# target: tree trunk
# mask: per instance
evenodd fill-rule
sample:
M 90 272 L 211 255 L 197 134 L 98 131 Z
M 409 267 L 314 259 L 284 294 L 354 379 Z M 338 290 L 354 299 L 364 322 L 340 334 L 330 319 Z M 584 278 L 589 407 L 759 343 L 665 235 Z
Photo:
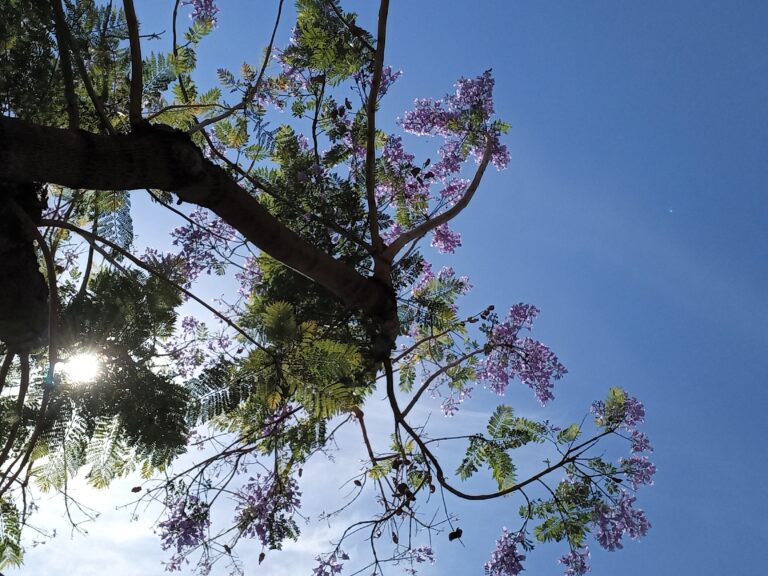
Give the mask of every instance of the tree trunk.
M 21 221 L 9 208 L 7 202 L 0 204 L 0 339 L 10 349 L 17 352 L 25 352 L 42 342 L 48 325 L 48 290 L 46 282 L 40 271 L 31 236 Z M 36 223 L 40 221 L 42 204 L 38 195 L 41 187 L 29 182 L 20 184 L 4 182 L 0 184 L 0 193 L 5 198 L 12 198 L 29 217 L 32 222 Z

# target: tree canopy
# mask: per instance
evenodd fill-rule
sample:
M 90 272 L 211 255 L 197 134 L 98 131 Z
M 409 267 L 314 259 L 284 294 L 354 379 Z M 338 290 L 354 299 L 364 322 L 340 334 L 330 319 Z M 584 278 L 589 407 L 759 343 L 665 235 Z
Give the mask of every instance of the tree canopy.
M 326 452 L 342 430 L 356 427 L 368 457 L 350 483 L 349 504 L 368 497 L 379 511 L 348 526 L 317 560 L 316 576 L 364 570 L 377 574 L 393 564 L 413 573 L 423 562 L 436 562 L 432 539 L 460 540 L 464 531 L 450 511 L 451 499 L 482 500 L 514 496 L 520 520 L 503 528 L 485 571 L 494 576 L 518 575 L 537 542 L 561 542 L 565 574 L 587 573 L 590 538 L 609 551 L 644 535 L 651 525 L 635 503 L 637 489 L 651 483 L 650 441 L 640 429 L 645 410 L 638 400 L 616 386 L 578 423 L 531 420 L 500 402 L 482 430 L 459 429 L 450 437 L 434 436 L 418 408 L 432 406 L 451 417 L 476 387 L 503 397 L 514 380 L 527 386 L 543 406 L 554 398 L 554 386 L 567 372 L 553 351 L 531 335 L 539 309 L 525 302 L 464 312 L 459 303 L 472 286 L 450 267 L 435 270 L 428 259 L 433 250 L 450 255 L 462 244 L 453 220 L 472 203 L 488 167 L 502 170 L 510 160 L 503 138 L 510 126 L 494 115 L 492 71 L 460 79 L 443 99 L 421 98 L 399 119 L 399 133 L 386 132 L 376 124 L 380 103 L 401 73 L 386 65 L 388 1 L 381 0 L 375 21 L 363 22 L 336 0 L 296 0 L 292 38 L 282 47 L 274 31 L 261 57 L 236 71 L 219 68 L 217 87 L 197 84 L 196 55 L 215 34 L 218 8 L 212 0 L 174 1 L 171 51 L 146 53 L 151 31 L 142 29 L 132 2 L 0 0 L 0 259 L 0 446 L 0 566 L 23 562 L 22 530 L 33 521 L 31 501 L 37 491 L 58 491 L 68 500 L 67 482 L 80 473 L 99 489 L 136 470 L 147 480 L 136 493 L 166 507 L 157 529 L 169 557 L 166 569 L 244 571 L 236 551 L 256 545 L 264 561 L 278 562 L 282 544 L 301 535 L 302 466 Z M 175 220 L 172 251 L 135 249 L 130 190 L 152 197 L 152 210 Z M 394 422 L 389 439 L 371 437 L 364 411 L 384 394 Z M 199 278 L 216 273 L 232 287 L 232 297 L 213 306 L 198 294 Z M 83 357 L 99 362 L 98 373 L 86 382 L 75 374 L 74 362 Z M 407 147 L 424 135 L 440 145 L 421 159 Z M 351 557 L 345 550 L 361 537 L 370 539 L 370 557 Z M 204 454 L 187 469 L 173 465 L 193 445 Z M 517 474 L 526 453 L 545 464 L 533 473 Z M 226 500 L 232 510 L 228 525 L 215 519 L 212 510 Z M 457 464 L 444 457 L 444 446 L 459 444 L 465 454 Z M 276 32 L 288 10 L 277 0 Z M 179 313 L 194 302 L 201 314 Z

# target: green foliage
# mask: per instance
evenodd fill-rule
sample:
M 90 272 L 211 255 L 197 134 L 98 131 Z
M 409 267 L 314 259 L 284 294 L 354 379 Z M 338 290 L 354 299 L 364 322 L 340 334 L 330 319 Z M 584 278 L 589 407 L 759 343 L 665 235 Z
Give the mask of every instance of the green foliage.
M 544 424 L 521 417 L 516 417 L 511 407 L 499 404 L 489 420 L 488 429 L 489 435 L 507 449 L 515 449 L 530 443 L 540 443 L 544 442 L 547 429 Z
M 113 479 L 124 476 L 135 469 L 134 455 L 122 433 L 120 418 L 114 417 L 112 418 L 102 418 L 98 420 L 92 437 L 85 451 L 85 463 L 91 467 L 86 476 L 89 483 L 97 488 L 106 488 Z
M 91 277 L 86 294 L 72 301 L 62 312 L 62 325 L 58 328 L 61 354 L 89 351 L 100 358 L 103 366 L 97 381 L 72 385 L 63 380 L 55 389 L 56 401 L 61 408 L 55 414 L 57 419 L 46 439 L 48 446 L 43 452 L 49 459 L 39 473 L 50 486 L 60 486 L 64 478 L 62 470 L 74 472 L 83 464 L 91 464 L 90 479 L 96 486 L 104 486 L 112 478 L 126 473 L 132 465 L 128 460 L 128 446 L 136 457 L 147 460 L 152 467 L 162 467 L 185 448 L 189 392 L 153 366 L 159 340 L 171 334 L 176 318 L 175 308 L 181 303 L 179 292 L 165 281 L 139 272 L 114 271 L 104 268 Z
M 274 410 L 288 402 L 299 402 L 314 418 L 328 418 L 358 405 L 362 398 L 363 389 L 356 387 L 354 375 L 362 370 L 362 357 L 353 345 L 325 338 L 315 322 L 298 323 L 291 305 L 285 302 L 274 302 L 262 307 L 257 300 L 251 304 L 251 313 L 246 320 L 263 335 L 264 341 L 269 342 L 269 347 L 254 350 L 242 366 L 240 377 L 252 380 L 254 392 L 248 403 L 264 403 L 268 409 Z
M 146 109 L 153 112 L 158 110 L 165 105 L 163 94 L 169 87 L 173 81 L 177 79 L 177 75 L 172 66 L 169 57 L 161 53 L 159 54 L 151 53 L 148 57 L 144 58 L 142 72 L 143 70 L 143 98 Z
M 186 382 L 185 387 L 190 391 L 190 402 L 188 407 L 187 418 L 189 425 L 193 426 L 207 422 L 233 411 L 244 401 L 250 391 L 250 387 L 244 379 L 236 377 L 236 372 L 224 363 L 219 363 L 207 368 L 199 375 Z
M 90 279 L 87 295 L 71 302 L 62 313 L 62 325 L 60 329 L 60 340 L 62 348 L 97 348 L 112 356 L 124 355 L 127 351 L 144 360 L 149 360 L 156 352 L 155 346 L 158 340 L 168 336 L 172 333 L 176 316 L 175 309 L 182 301 L 177 290 L 167 282 L 153 275 L 147 275 L 138 271 L 120 272 L 103 268 Z
M 544 520 L 534 528 L 534 535 L 540 542 L 561 541 L 566 538 L 573 548 L 582 546 L 588 531 L 587 524 L 592 520 L 595 507 L 601 500 L 592 493 L 588 477 L 575 480 L 567 479 L 560 482 L 552 494 L 552 498 L 545 500 L 539 499 L 532 501 L 530 507 L 521 507 L 520 514 L 528 519 L 539 519 Z
M 63 490 L 69 478 L 73 478 L 85 461 L 85 449 L 88 442 L 89 430 L 88 421 L 83 415 L 70 407 L 61 409 L 58 417 L 51 429 L 42 435 L 41 442 L 36 448 L 36 457 L 43 461 L 32 469 L 32 474 L 42 492 L 47 492 L 52 489 Z
M 285 50 L 284 57 L 287 62 L 298 67 L 312 69 L 324 74 L 327 82 L 334 85 L 349 77 L 362 68 L 366 68 L 370 65 L 372 56 L 366 48 L 364 43 L 373 44 L 372 36 L 354 25 L 357 35 L 352 33 L 349 26 L 332 11 L 327 0 L 297 0 L 298 17 L 294 43 Z M 347 22 L 354 24 L 355 14 L 344 14 L 336 0 L 331 0 Z
M 604 417 L 595 419 L 595 423 L 600 426 L 607 428 L 614 428 L 620 424 L 624 418 L 625 414 L 625 406 L 627 398 L 627 394 L 621 387 L 611 387 L 605 402 L 605 406 Z
M 557 442 L 563 444 L 567 444 L 572 442 L 577 439 L 581 432 L 580 426 L 576 424 L 572 424 L 559 432 L 557 436 Z
M 0 501 L 0 569 L 21 566 L 23 559 L 23 550 L 20 543 L 21 535 L 21 523 L 18 511 L 15 505 L 7 500 L 4 499 Z
M 98 194 L 96 202 L 97 220 L 96 234 L 116 244 L 126 250 L 130 248 L 133 242 L 134 235 L 133 230 L 133 221 L 131 215 L 130 195 L 125 192 L 110 191 Z M 114 254 L 118 260 L 122 257 L 118 254 Z
M 469 444 L 464 457 L 457 470 L 457 475 L 463 480 L 469 479 L 484 463 L 490 471 L 500 491 L 513 486 L 516 480 L 516 467 L 507 451 L 532 443 L 542 443 L 547 429 L 545 425 L 525 418 L 515 416 L 512 408 L 505 405 L 499 405 L 490 418 L 487 427 L 488 437 L 477 435 L 470 437 Z
M 31 0 L 0 0 L 0 50 L 0 112 L 5 115 L 11 112 L 17 117 L 55 125 L 65 119 L 61 74 L 57 69 L 55 40 L 50 32 L 51 12 L 50 3 Z

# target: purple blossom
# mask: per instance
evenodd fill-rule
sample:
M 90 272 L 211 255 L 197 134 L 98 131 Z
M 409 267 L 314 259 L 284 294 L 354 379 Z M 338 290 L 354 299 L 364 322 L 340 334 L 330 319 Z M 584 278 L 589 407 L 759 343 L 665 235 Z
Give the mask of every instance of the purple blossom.
M 493 328 L 489 342 L 490 350 L 482 361 L 478 371 L 479 378 L 486 381 L 495 394 L 503 395 L 510 380 L 516 377 L 531 388 L 542 405 L 553 399 L 554 380 L 560 380 L 567 371 L 553 352 L 544 344 L 529 337 L 519 338 L 520 329 L 530 329 L 533 321 L 539 312 L 536 307 L 521 303 L 510 308 L 507 318 Z
M 403 232 L 402 228 L 399 224 L 395 224 L 390 227 L 382 231 L 380 235 L 385 244 L 390 244 L 400 236 Z
M 502 170 L 507 167 L 511 159 L 508 149 L 506 145 L 501 144 L 499 136 L 496 132 L 489 136 L 491 139 L 491 162 L 498 170 Z M 479 161 L 479 157 L 475 154 L 476 159 Z
M 618 501 L 613 507 L 603 503 L 596 508 L 593 519 L 593 523 L 597 528 L 596 538 L 602 547 L 610 551 L 623 548 L 622 539 L 626 533 L 633 539 L 638 539 L 645 535 L 650 527 L 644 511 L 632 508 L 637 497 L 622 490 Z
M 207 349 L 215 356 L 219 356 L 232 346 L 232 337 L 222 329 L 210 337 L 207 342 Z
M 456 249 L 461 246 L 461 238 L 460 234 L 450 230 L 447 223 L 444 223 L 434 229 L 433 233 L 433 237 L 430 245 L 437 248 L 440 253 L 454 253 Z
M 414 156 L 406 152 L 403 147 L 401 138 L 397 136 L 389 136 L 382 150 L 382 158 L 394 169 L 398 169 L 403 165 L 411 165 L 414 159 Z
M 507 338 L 510 332 L 516 333 L 521 329 L 525 329 L 529 330 L 533 327 L 533 322 L 538 316 L 540 311 L 536 306 L 523 303 L 519 303 L 510 307 L 505 325 L 499 325 L 494 333 L 495 338 Z
M 455 270 L 449 266 L 444 266 L 438 273 L 437 278 L 442 281 L 453 280 L 457 280 L 460 286 L 458 290 L 460 295 L 464 295 L 470 292 L 473 287 L 466 275 L 456 278 Z
M 410 560 L 419 563 L 426 563 L 435 564 L 435 558 L 433 549 L 429 546 L 421 546 L 417 548 L 410 551 Z
M 292 519 L 295 512 L 300 506 L 300 493 L 296 480 L 291 477 L 278 480 L 274 474 L 270 474 L 263 476 L 259 475 L 252 477 L 235 496 L 238 503 L 236 509 L 236 521 L 244 536 L 251 538 L 257 538 L 264 546 L 273 545 L 283 539 L 286 534 L 285 528 L 293 523 Z
M 206 209 L 199 207 L 189 214 L 190 223 L 185 226 L 178 227 L 171 232 L 174 245 L 181 246 L 180 256 L 184 266 L 185 285 L 189 286 L 202 272 L 222 274 L 225 266 L 225 260 L 221 257 L 217 257 L 217 253 L 225 252 L 229 249 L 229 244 L 235 237 L 235 230 L 219 218 L 209 219 L 209 213 Z
M 204 323 L 192 316 L 184 316 L 181 321 L 180 329 L 164 346 L 173 360 L 180 376 L 187 378 L 191 377 L 205 362 L 205 355 L 200 346 L 200 341 L 206 336 L 207 328 Z
M 491 557 L 488 562 L 484 565 L 485 573 L 489 576 L 515 576 L 524 570 L 522 562 L 527 557 L 519 552 L 516 546 L 524 541 L 521 533 L 510 534 L 507 528 L 503 528 L 502 535 L 497 541 L 496 548 L 492 553 Z
M 629 396 L 626 400 L 624 406 L 624 411 L 625 411 L 623 420 L 624 424 L 627 428 L 633 428 L 638 424 L 644 423 L 645 417 L 645 411 L 644 406 L 637 398 Z
M 631 430 L 631 450 L 633 453 L 646 452 L 652 452 L 653 448 L 647 435 L 644 433 L 637 430 Z
M 424 290 L 425 290 L 428 284 L 434 277 L 431 264 L 425 260 L 421 264 L 421 274 L 417 281 L 414 285 L 412 289 L 412 294 L 417 295 Z
M 463 179 L 451 179 L 440 193 L 441 198 L 446 201 L 451 205 L 453 205 L 461 199 L 466 191 L 470 181 Z
M 656 466 L 645 456 L 640 456 L 634 455 L 627 459 L 623 458 L 619 458 L 619 464 L 627 476 L 633 488 L 636 490 L 643 485 L 653 485 L 652 477 L 656 471 Z
M 445 417 L 453 417 L 458 411 L 459 407 L 466 399 L 470 397 L 473 390 L 473 387 L 463 387 L 460 389 L 451 389 L 450 394 L 447 398 L 444 398 L 441 404 L 441 410 Z
M 402 74 L 401 70 L 394 71 L 391 66 L 383 66 L 377 97 L 379 99 L 385 95 L 392 84 L 397 81 Z M 371 85 L 372 77 L 367 69 L 364 68 L 354 74 L 354 78 L 361 86 L 363 90 L 368 91 Z
M 198 23 L 209 22 L 214 25 L 216 24 L 216 15 L 219 11 L 219 9 L 215 4 L 214 0 L 182 0 L 181 5 L 193 5 L 193 11 L 190 15 L 191 19 Z
M 289 416 L 297 411 L 296 407 L 291 404 L 286 404 L 281 409 L 274 413 L 263 423 L 263 427 L 261 433 L 262 437 L 267 438 L 274 436 L 282 431 L 285 423 Z
M 210 525 L 208 505 L 195 496 L 186 496 L 177 499 L 167 504 L 168 519 L 157 524 L 160 530 L 162 548 L 166 550 L 173 547 L 179 555 L 186 550 L 200 545 L 205 539 L 207 530 Z M 178 569 L 178 563 L 173 561 L 166 565 L 166 570 L 171 571 Z
M 590 551 L 587 546 L 573 551 L 559 559 L 559 563 L 566 565 L 565 576 L 583 576 L 592 570 L 588 563 L 590 556 Z
M 332 576 L 341 573 L 343 566 L 343 562 L 340 560 L 349 560 L 349 556 L 345 553 L 341 551 L 336 551 L 325 559 L 317 555 L 315 559 L 318 563 L 312 572 L 312 576 Z
M 482 110 L 487 117 L 489 117 L 494 114 L 493 96 L 493 90 L 495 83 L 490 70 L 486 70 L 482 75 L 472 79 L 460 78 L 456 84 L 456 92 L 454 106 L 461 104 L 468 107 Z
M 489 70 L 474 79 L 461 78 L 456 84 L 456 92 L 440 100 L 418 99 L 414 102 L 414 109 L 405 113 L 400 122 L 405 131 L 418 135 L 436 135 L 444 137 L 447 141 L 441 148 L 440 152 L 443 159 L 435 169 L 436 173 L 443 177 L 450 173 L 458 172 L 459 166 L 469 152 L 479 162 L 485 153 L 486 147 L 490 145 L 492 162 L 499 169 L 505 168 L 510 160 L 507 148 L 500 143 L 499 134 L 501 129 L 498 123 L 490 123 L 490 117 L 494 114 L 493 95 L 494 80 Z
M 388 91 L 391 85 L 399 79 L 403 72 L 400 70 L 394 71 L 391 66 L 384 66 L 382 69 L 381 79 L 378 93 L 379 97 L 384 96 Z
M 408 132 L 417 135 L 429 135 L 434 134 L 448 137 L 453 133 L 448 129 L 448 125 L 453 121 L 458 120 L 459 115 L 458 112 L 452 112 L 446 109 L 442 101 L 435 101 L 431 99 L 416 99 L 414 102 L 414 109 L 410 111 L 405 112 L 401 122 L 402 127 Z
M 246 259 L 242 269 L 236 272 L 235 276 L 239 284 L 239 292 L 242 296 L 249 297 L 255 285 L 261 283 L 263 277 L 262 272 L 259 266 L 257 257 L 253 256 L 246 257 Z
M 595 415 L 596 421 L 604 423 L 600 425 L 620 425 L 630 432 L 634 430 L 637 425 L 643 423 L 645 418 L 645 410 L 643 405 L 637 398 L 627 395 L 622 391 L 624 398 L 620 404 L 614 404 L 609 411 L 604 401 L 599 400 L 592 403 L 591 412 Z
M 515 370 L 520 380 L 531 388 L 542 405 L 554 399 L 552 391 L 554 387 L 554 380 L 559 380 L 567 371 L 549 347 L 538 341 L 531 338 L 525 338 L 522 342 L 519 355 L 516 363 Z

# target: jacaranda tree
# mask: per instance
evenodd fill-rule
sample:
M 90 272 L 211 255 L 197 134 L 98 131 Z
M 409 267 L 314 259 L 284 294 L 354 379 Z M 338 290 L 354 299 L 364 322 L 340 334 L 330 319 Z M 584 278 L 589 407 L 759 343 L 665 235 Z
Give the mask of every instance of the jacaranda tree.
M 217 87 L 196 85 L 196 53 L 215 32 L 218 8 L 212 0 L 161 2 L 173 14 L 172 49 L 167 53 L 146 53 L 153 31 L 141 29 L 132 0 L 0 0 L 0 353 L 0 564 L 22 563 L 21 537 L 36 490 L 67 492 L 67 481 L 80 472 L 97 488 L 138 469 L 147 481 L 133 490 L 166 506 L 157 528 L 172 572 L 185 566 L 208 574 L 214 565 L 239 573 L 238 548 L 257 547 L 262 561 L 279 562 L 277 551 L 311 519 L 302 516 L 303 465 L 330 445 L 343 428 L 361 439 L 368 457 L 348 485 L 350 502 L 367 497 L 378 512 L 343 529 L 313 570 L 317 576 L 362 570 L 375 575 L 396 564 L 413 573 L 421 562 L 434 562 L 433 539 L 461 540 L 462 529 L 450 512 L 451 501 L 501 498 L 510 510 L 485 571 L 492 576 L 518 575 L 537 542 L 560 541 L 565 574 L 587 573 L 590 538 L 609 551 L 645 534 L 650 524 L 635 503 L 637 489 L 652 482 L 642 403 L 621 389 L 613 387 L 582 422 L 557 424 L 518 416 L 509 404 L 499 403 L 482 430 L 457 429 L 449 438 L 431 435 L 421 406 L 434 406 L 451 417 L 474 388 L 504 397 L 512 381 L 523 383 L 544 406 L 566 370 L 552 350 L 531 335 L 538 308 L 522 303 L 463 312 L 457 303 L 472 286 L 450 267 L 432 268 L 429 253 L 452 254 L 462 244 L 452 222 L 472 201 L 489 166 L 501 171 L 510 160 L 502 138 L 509 126 L 495 117 L 491 71 L 459 79 L 446 97 L 420 99 L 399 118 L 397 134 L 378 128 L 378 106 L 400 74 L 386 64 L 388 0 L 381 0 L 374 22 L 361 22 L 337 0 L 297 0 L 292 37 L 280 45 L 283 0 L 262 57 L 236 71 L 220 68 Z M 172 251 L 134 249 L 129 190 L 150 195 L 160 223 L 175 219 Z M 394 425 L 383 441 L 368 433 L 365 409 L 385 395 Z M 234 291 L 214 307 L 196 293 L 198 277 L 214 273 Z M 542 469 L 519 478 L 513 454 L 521 448 L 541 454 Z M 84 383 L 66 368 L 84 357 L 99 360 L 99 374 Z M 429 157 L 418 157 L 407 147 L 421 135 L 439 144 Z M 192 445 L 204 448 L 197 463 L 182 469 L 173 462 Z M 370 539 L 369 557 L 350 557 L 344 550 L 361 537 Z M 197 302 L 214 320 L 177 313 L 184 302 Z M 210 511 L 229 502 L 230 523 L 215 521 Z M 457 462 L 445 457 L 446 446 L 459 444 L 465 455 Z

